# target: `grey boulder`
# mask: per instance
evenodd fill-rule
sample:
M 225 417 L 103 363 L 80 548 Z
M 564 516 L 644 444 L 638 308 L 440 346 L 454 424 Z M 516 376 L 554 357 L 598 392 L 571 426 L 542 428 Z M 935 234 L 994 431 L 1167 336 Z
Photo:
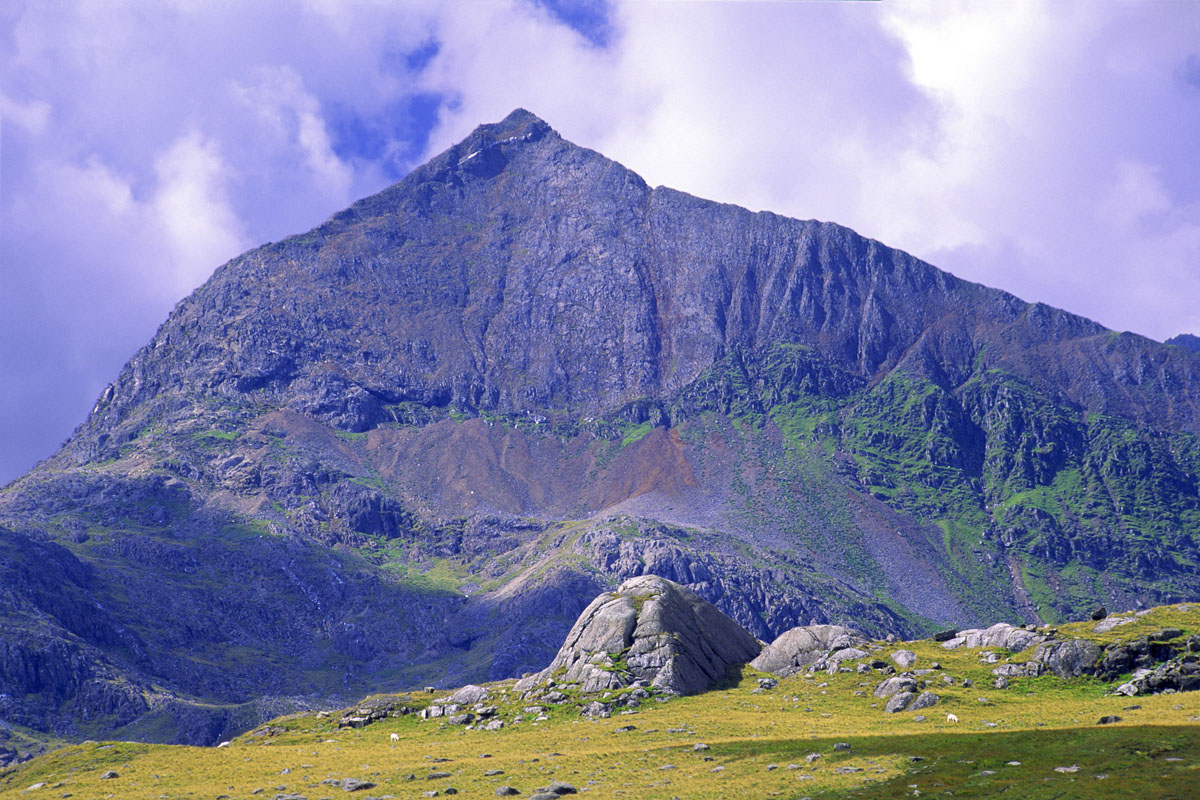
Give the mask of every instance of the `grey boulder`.
M 911 693 L 915 691 L 917 687 L 917 683 L 913 678 L 906 676 L 894 676 L 886 679 L 877 686 L 873 693 L 875 697 L 882 698 L 887 698 L 899 693 Z
M 959 631 L 956 636 L 941 644 L 945 649 L 955 649 L 960 647 L 977 648 L 1003 648 L 1015 653 L 1047 641 L 1047 636 L 1006 623 L 997 623 L 986 629 L 971 629 Z
M 1059 677 L 1076 677 L 1092 673 L 1103 652 L 1098 644 L 1083 639 L 1067 639 L 1048 642 L 1040 645 L 1034 655 L 1032 662 L 1043 665 Z
M 558 684 L 577 684 L 585 694 L 628 687 L 640 679 L 666 693 L 685 695 L 701 692 L 726 676 L 730 668 L 744 664 L 758 654 L 762 645 L 739 625 L 690 589 L 658 576 L 646 575 L 626 580 L 616 591 L 600 595 L 582 612 L 550 666 L 537 675 L 534 684 L 543 684 L 552 678 Z
M 463 706 L 473 706 L 484 701 L 488 696 L 489 693 L 487 689 L 481 686 L 468 684 L 455 692 L 450 696 L 450 702 Z
M 785 676 L 827 660 L 828 654 L 863 645 L 867 642 L 858 631 L 844 626 L 834 625 L 812 625 L 793 628 L 780 635 L 751 662 L 751 666 L 759 670 Z

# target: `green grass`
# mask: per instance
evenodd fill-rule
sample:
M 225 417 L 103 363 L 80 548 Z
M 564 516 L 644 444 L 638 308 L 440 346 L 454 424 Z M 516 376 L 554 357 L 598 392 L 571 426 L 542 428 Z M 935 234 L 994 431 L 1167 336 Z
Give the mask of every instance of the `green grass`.
M 207 431 L 202 431 L 191 434 L 196 441 L 203 443 L 207 440 L 216 440 L 230 442 L 238 439 L 241 433 L 234 431 L 211 430 Z
M 651 432 L 655 426 L 648 421 L 628 428 L 624 433 L 621 440 L 621 447 L 624 448 L 639 441 Z

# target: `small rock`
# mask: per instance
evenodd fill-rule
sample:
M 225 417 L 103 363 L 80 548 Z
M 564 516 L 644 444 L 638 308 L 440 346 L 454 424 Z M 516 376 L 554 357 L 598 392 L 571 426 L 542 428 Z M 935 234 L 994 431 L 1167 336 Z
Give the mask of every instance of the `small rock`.
M 809 754 L 805 757 L 805 762 L 811 764 L 814 762 L 822 758 L 823 758 L 822 754 L 814 752 Z
M 694 752 L 706 751 L 710 750 L 710 746 L 705 743 L 697 743 L 692 748 Z
M 906 709 L 917 699 L 916 693 L 909 691 L 903 691 L 895 694 L 889 699 L 884 708 L 884 713 L 897 713 Z
M 346 778 L 341 781 L 340 785 L 343 790 L 347 792 L 351 792 L 374 788 L 375 784 L 369 781 L 351 778 Z
M 932 707 L 940 702 L 940 696 L 931 692 L 922 692 L 911 705 L 908 710 L 916 711 Z
M 1104 619 L 1108 616 L 1108 612 L 1104 606 L 1101 606 L 1092 612 L 1091 617 L 1092 621 L 1099 621 Z
M 835 743 L 834 748 L 835 751 L 845 751 L 851 749 L 851 744 L 844 742 Z
M 664 764 L 659 767 L 660 771 L 665 770 L 672 770 L 676 769 L 676 765 L 672 764 Z
M 520 794 L 519 790 L 507 785 L 504 785 L 497 788 L 494 793 L 497 796 L 514 796 Z
M 112 770 L 108 770 L 101 775 L 99 779 L 114 779 L 119 777 L 119 773 Z
M 1078 772 L 1080 769 L 1079 765 L 1072 765 L 1070 766 L 1063 766 L 1055 767 L 1054 770 L 1056 772 L 1065 774 Z
M 595 718 L 607 718 L 611 716 L 611 708 L 608 704 L 597 701 L 594 701 L 584 706 L 580 713 L 584 716 Z
M 1116 723 L 1122 721 L 1122 718 L 1120 716 L 1112 715 L 1107 715 L 1100 717 L 1097 724 L 1104 725 Z
M 1147 637 L 1149 641 L 1155 642 L 1156 641 L 1161 642 L 1170 640 L 1182 636 L 1184 631 L 1177 628 L 1166 628 L 1151 634 Z
M 916 654 L 909 650 L 902 649 L 891 653 L 890 658 L 902 669 L 907 669 L 917 662 L 917 658 Z
M 426 775 L 426 780 L 434 780 L 443 779 L 451 777 L 451 773 L 442 771 L 433 771 Z
M 576 787 L 568 783 L 556 781 L 547 786 L 537 790 L 540 793 L 545 793 L 559 796 L 567 794 L 576 794 L 578 791 Z

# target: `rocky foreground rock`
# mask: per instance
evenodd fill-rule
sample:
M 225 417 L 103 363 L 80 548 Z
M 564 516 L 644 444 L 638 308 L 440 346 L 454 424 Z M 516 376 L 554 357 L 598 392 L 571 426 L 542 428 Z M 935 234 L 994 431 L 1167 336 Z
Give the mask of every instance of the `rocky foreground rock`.
M 811 625 L 796 627 L 784 632 L 762 651 L 751 664 L 754 668 L 781 676 L 789 675 L 809 667 L 820 668 L 824 665 L 866 657 L 867 653 L 861 649 L 866 643 L 866 639 L 860 632 L 848 627 L 837 625 Z
M 642 576 L 626 581 L 613 592 L 601 594 L 582 612 L 550 666 L 535 676 L 516 685 L 521 691 L 549 682 L 574 685 L 587 694 L 629 687 L 640 681 L 667 693 L 685 695 L 701 692 L 725 678 L 731 668 L 745 664 L 759 653 L 762 645 L 744 629 L 690 589 L 657 576 Z

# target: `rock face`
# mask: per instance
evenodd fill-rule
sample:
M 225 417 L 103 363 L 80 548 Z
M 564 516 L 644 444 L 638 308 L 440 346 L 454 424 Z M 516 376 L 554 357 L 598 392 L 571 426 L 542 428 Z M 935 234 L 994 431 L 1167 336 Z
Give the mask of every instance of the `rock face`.
M 1097 663 L 1103 651 L 1100 645 L 1089 641 L 1077 639 L 1051 641 L 1040 645 L 1034 655 L 1032 662 L 1044 665 L 1046 669 L 1061 677 L 1078 677 L 1085 674 L 1094 674 Z
M 754 668 L 781 676 L 789 675 L 809 667 L 821 668 L 835 655 L 842 653 L 846 658 L 837 658 L 837 661 L 865 657 L 866 653 L 855 648 L 866 643 L 866 639 L 857 630 L 839 625 L 812 625 L 793 628 L 783 633 L 762 651 L 751 663 Z
M 574 684 L 587 694 L 622 688 L 641 680 L 665 692 L 682 695 L 699 693 L 727 676 L 729 669 L 746 663 L 760 652 L 761 645 L 745 630 L 688 588 L 653 575 L 626 580 L 615 592 L 601 594 L 584 610 L 552 663 L 538 677 L 536 683 L 551 679 L 560 684 Z

